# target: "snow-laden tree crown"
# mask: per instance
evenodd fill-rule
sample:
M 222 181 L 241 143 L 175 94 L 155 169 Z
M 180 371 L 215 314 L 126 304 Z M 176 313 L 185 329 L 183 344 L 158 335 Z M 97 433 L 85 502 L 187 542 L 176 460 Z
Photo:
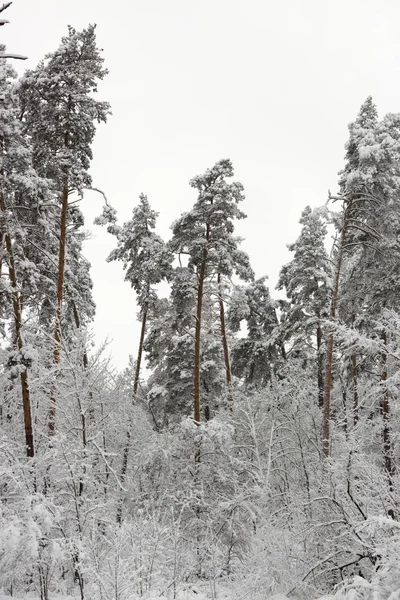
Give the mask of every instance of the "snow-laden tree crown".
M 276 301 L 267 280 L 269 256 L 265 255 L 265 274 L 255 277 L 244 241 L 234 233 L 238 220 L 245 219 L 245 194 L 231 161 L 224 157 L 188 182 L 196 198 L 172 224 L 168 242 L 157 233 L 157 215 L 145 193 L 132 199 L 132 218 L 123 224 L 108 201 L 95 223 L 105 226 L 115 242 L 107 261 L 122 263 L 121 274 L 135 294 L 140 324 L 140 338 L 130 340 L 132 355 L 124 372 L 116 373 L 90 338 L 95 306 L 89 264 L 83 253 L 84 221 L 80 207 L 87 189 L 95 189 L 89 171 L 97 125 L 106 122 L 111 107 L 97 95 L 98 84 L 107 74 L 93 24 L 80 32 L 70 27 L 58 48 L 18 80 L 2 48 L 0 66 L 0 589 L 4 597 L 51 599 L 69 597 L 91 600 L 211 599 L 392 600 L 400 597 L 399 409 L 400 347 L 400 114 L 389 114 L 380 119 L 372 98 L 367 98 L 351 126 L 337 190 L 313 210 L 304 199 L 298 240 L 288 240 L 291 259 L 281 270 L 277 288 L 286 294 Z M 119 298 L 110 296 L 110 311 L 119 311 Z

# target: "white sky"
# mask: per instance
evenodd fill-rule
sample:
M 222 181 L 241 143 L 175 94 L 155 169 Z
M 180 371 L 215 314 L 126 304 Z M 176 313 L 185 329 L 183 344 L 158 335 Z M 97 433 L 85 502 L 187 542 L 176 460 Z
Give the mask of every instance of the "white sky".
M 232 158 L 236 179 L 244 184 L 247 198 L 241 207 L 249 217 L 237 225 L 237 233 L 246 238 L 242 246 L 249 254 L 257 276 L 269 275 L 272 296 L 280 267 L 291 258 L 285 244 L 293 242 L 299 234 L 298 220 L 303 207 L 324 204 L 328 188 L 336 191 L 337 171 L 342 168 L 348 123 L 354 119 L 364 98 L 372 94 L 380 114 L 400 111 L 400 3 L 396 0 L 273 0 L 113 0 L 15 0 L 3 16 L 12 22 L 0 30 L 0 39 L 6 43 L 8 50 L 29 56 L 29 60 L 15 65 L 20 70 L 34 67 L 44 54 L 56 49 L 69 24 L 78 29 L 97 22 L 98 44 L 103 48 L 109 75 L 100 87 L 98 98 L 110 101 L 113 113 L 107 125 L 100 127 L 93 147 L 94 157 L 91 171 L 94 185 L 104 190 L 122 221 L 128 220 L 141 192 L 146 193 L 153 208 L 160 212 L 158 232 L 166 238 L 170 235 L 169 225 L 184 211 L 190 210 L 196 196 L 187 181 L 222 158 Z M 113 340 L 109 347 L 117 367 L 126 367 L 129 354 L 136 355 L 139 334 L 134 293 L 124 279 L 121 265 L 104 262 L 115 241 L 91 221 L 101 211 L 102 197 L 89 192 L 81 205 L 93 237 L 86 247 L 86 255 L 91 262 L 97 313 L 95 324 L 96 342 L 108 337 Z

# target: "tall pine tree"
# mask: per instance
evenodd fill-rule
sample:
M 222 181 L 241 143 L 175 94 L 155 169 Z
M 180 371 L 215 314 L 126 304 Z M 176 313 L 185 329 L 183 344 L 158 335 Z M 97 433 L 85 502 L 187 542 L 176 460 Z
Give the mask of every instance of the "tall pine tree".
M 244 218 L 244 214 L 237 206 L 244 199 L 243 186 L 237 182 L 229 183 L 225 180 L 233 176 L 233 168 L 230 160 L 225 159 L 219 161 L 202 175 L 197 176 L 191 180 L 190 185 L 198 191 L 198 198 L 191 211 L 182 215 L 173 225 L 173 235 L 171 246 L 175 252 L 187 254 L 189 258 L 188 268 L 195 275 L 196 297 L 194 353 L 193 393 L 194 397 L 194 421 L 199 424 L 201 417 L 201 372 L 202 362 L 201 347 L 205 292 L 209 280 L 224 276 L 230 277 L 234 271 L 244 278 L 251 278 L 252 274 L 247 257 L 239 247 L 240 239 L 234 236 L 234 220 Z
M 109 112 L 109 103 L 97 101 L 92 95 L 97 91 L 98 82 L 106 75 L 100 51 L 96 46 L 95 26 L 91 25 L 79 33 L 70 26 L 67 36 L 63 38 L 60 47 L 54 52 L 46 57 L 35 70 L 27 72 L 21 81 L 20 90 L 24 128 L 31 138 L 34 151 L 34 165 L 39 174 L 51 180 L 59 209 L 57 281 L 55 295 L 54 334 L 54 364 L 59 365 L 62 330 L 66 264 L 68 260 L 68 224 L 77 217 L 83 225 L 83 219 L 76 208 L 72 209 L 69 196 L 74 193 L 81 195 L 85 188 L 91 187 L 91 178 L 88 171 L 92 155 L 91 146 L 95 133 L 95 122 L 105 121 Z M 49 431 L 53 434 L 55 423 L 55 400 L 53 396 L 49 417 Z

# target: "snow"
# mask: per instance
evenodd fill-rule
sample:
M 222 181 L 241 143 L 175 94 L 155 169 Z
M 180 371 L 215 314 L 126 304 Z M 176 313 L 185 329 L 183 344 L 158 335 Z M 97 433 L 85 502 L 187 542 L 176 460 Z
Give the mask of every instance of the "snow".
M 39 596 L 19 596 L 21 595 L 15 596 L 11 596 L 0 594 L 0 600 L 39 600 Z M 52 600 L 76 600 L 77 596 L 76 598 L 72 596 L 62 596 L 55 594 L 56 595 L 51 594 L 51 596 Z
M 200 591 L 199 588 L 193 585 L 194 586 L 189 586 L 182 590 L 176 593 L 175 600 L 191 600 L 195 598 L 198 600 L 209 600 L 213 597 L 210 592 L 208 593 Z M 0 600 L 39 600 L 39 596 L 13 596 L 13 597 L 6 595 L 0 593 Z M 169 600 L 174 597 L 172 588 L 170 594 L 165 592 L 161 595 L 152 595 L 147 597 L 146 600 Z M 52 600 L 76 600 L 75 596 L 67 596 L 55 594 L 51 594 Z M 221 592 L 219 589 L 218 594 L 218 600 L 232 600 L 229 591 Z M 285 594 L 277 594 L 269 597 L 265 600 L 290 600 Z M 133 596 L 131 600 L 136 600 Z M 329 596 L 325 599 L 328 600 Z

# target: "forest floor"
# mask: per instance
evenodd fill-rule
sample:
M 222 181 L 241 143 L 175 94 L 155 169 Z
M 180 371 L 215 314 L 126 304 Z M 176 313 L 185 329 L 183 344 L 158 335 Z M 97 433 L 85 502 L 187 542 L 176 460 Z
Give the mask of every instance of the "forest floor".
M 191 586 L 191 587 L 183 589 L 177 592 L 174 599 L 173 591 L 171 594 L 155 595 L 146 596 L 146 600 L 195 600 L 232 600 L 232 596 L 228 590 L 223 591 L 218 590 L 217 595 L 213 595 L 211 591 L 202 591 L 199 587 Z M 0 593 L 0 600 L 39 600 L 39 596 L 31 594 L 23 596 L 20 595 L 14 596 L 5 595 Z M 73 596 L 67 595 L 51 594 L 51 600 L 79 600 L 78 595 Z M 279 594 L 268 597 L 266 600 L 289 600 L 286 596 Z M 132 596 L 131 600 L 137 600 L 137 597 Z

